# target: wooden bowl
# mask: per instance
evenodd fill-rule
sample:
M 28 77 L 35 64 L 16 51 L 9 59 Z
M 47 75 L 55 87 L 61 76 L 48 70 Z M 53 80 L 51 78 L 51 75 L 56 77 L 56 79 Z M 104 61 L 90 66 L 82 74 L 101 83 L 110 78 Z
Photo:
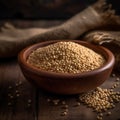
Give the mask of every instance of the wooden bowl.
M 33 66 L 26 62 L 27 59 L 30 53 L 34 50 L 40 47 L 47 46 L 47 45 L 55 43 L 59 41 L 60 40 L 56 41 L 56 40 L 54 41 L 49 41 L 36 44 L 28 47 L 21 51 L 18 56 L 18 61 L 22 71 L 25 77 L 33 84 L 37 85 L 38 87 L 43 89 L 47 91 L 59 94 L 76 94 L 92 90 L 101 85 L 104 81 L 108 79 L 110 75 L 114 65 L 115 59 L 113 54 L 107 49 L 105 47 L 99 46 L 94 45 L 87 42 L 80 41 L 74 40 L 69 40 L 75 42 L 82 45 L 94 50 L 95 52 L 99 53 L 105 57 L 106 61 L 106 63 L 101 67 L 97 69 L 87 72 L 72 74 L 58 73 L 46 71 L 41 70 Z

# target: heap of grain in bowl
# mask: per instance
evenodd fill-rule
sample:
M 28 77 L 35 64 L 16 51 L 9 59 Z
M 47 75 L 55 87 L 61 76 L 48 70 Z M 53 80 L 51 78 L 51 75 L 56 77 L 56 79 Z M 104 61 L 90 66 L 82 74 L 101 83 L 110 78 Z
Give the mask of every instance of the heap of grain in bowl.
M 80 73 L 93 70 L 98 68 L 102 66 L 105 62 L 105 59 L 101 54 L 97 53 L 91 49 L 79 44 L 74 42 L 68 41 L 67 42 L 63 41 L 64 42 L 59 42 L 51 44 L 47 46 L 41 47 L 35 50 L 28 56 L 27 63 L 28 63 L 42 70 L 54 72 L 61 73 Z

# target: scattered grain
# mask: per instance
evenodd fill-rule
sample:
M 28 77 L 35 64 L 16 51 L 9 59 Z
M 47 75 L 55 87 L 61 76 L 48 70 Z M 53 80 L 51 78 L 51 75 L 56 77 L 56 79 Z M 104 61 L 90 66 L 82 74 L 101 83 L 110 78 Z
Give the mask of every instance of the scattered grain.
M 58 104 L 60 100 L 58 99 L 53 100 L 51 101 L 55 104 L 53 105 L 58 105 Z
M 31 103 L 33 101 L 30 99 L 28 99 L 28 103 Z
M 15 98 L 11 95 L 12 96 L 8 96 L 12 99 Z
M 20 95 L 21 94 L 16 94 L 16 97 L 19 97 Z
M 119 96 L 118 92 L 114 92 L 110 90 L 112 89 L 103 89 L 98 87 L 95 89 L 96 90 L 82 95 L 79 97 L 80 101 L 84 103 L 89 107 L 93 108 L 96 112 L 106 111 L 107 110 L 115 107 L 115 103 L 114 105 L 115 102 L 119 102 L 119 100 L 120 94 Z
M 15 92 L 18 93 L 20 91 L 16 90 Z
M 105 89 L 98 87 L 94 90 L 80 95 L 79 97 L 79 101 L 77 98 L 76 102 L 76 106 L 80 106 L 81 102 L 82 103 L 93 109 L 93 111 L 97 113 L 97 120 L 102 120 L 104 116 L 104 115 L 108 115 L 108 116 L 112 114 L 110 111 L 109 112 L 107 111 L 112 109 L 115 108 L 115 104 L 118 102 L 120 102 L 120 91 L 114 91 L 113 88 L 116 88 L 119 84 L 120 83 L 115 81 L 115 83 L 113 85 L 114 87 L 110 89 Z M 66 101 L 58 99 L 56 99 L 55 101 L 54 100 L 47 99 L 49 100 L 46 101 L 50 102 L 48 101 L 53 101 L 55 102 L 52 103 L 58 104 L 59 101 L 61 102 L 62 107 L 61 107 L 63 110 L 61 114 L 61 116 L 65 116 L 67 115 L 69 111 L 68 107 L 69 107 L 67 103 L 66 102 Z M 118 77 L 117 80 L 119 80 Z M 56 101 L 56 100 L 58 100 L 58 102 Z M 113 76 L 115 76 L 114 74 Z
M 10 86 L 7 88 L 12 89 L 12 86 Z
M 13 104 L 10 102 L 8 102 L 8 106 L 11 106 Z
M 14 85 L 19 86 L 19 83 L 17 83 Z
M 68 105 L 65 105 L 60 108 L 64 109 L 68 109 Z
M 102 120 L 103 118 L 99 116 L 97 116 L 97 120 Z
M 63 111 L 68 112 L 68 109 L 66 109 Z
M 47 101 L 48 102 L 50 102 L 52 100 L 48 98 Z
M 120 78 L 118 77 L 117 76 L 116 81 L 120 81 Z
M 11 95 L 9 92 L 8 96 L 10 97 Z
M 111 116 L 111 112 L 107 112 L 108 117 L 110 114 Z
M 116 73 L 115 75 L 113 72 L 112 77 L 116 77 Z
M 80 102 L 77 102 L 77 106 L 80 106 Z
M 22 81 L 19 81 L 18 84 L 21 85 L 22 83 Z
M 99 116 L 103 117 L 103 115 L 104 114 L 100 113 Z
M 67 114 L 67 112 L 65 111 L 61 113 L 61 116 L 66 116 Z

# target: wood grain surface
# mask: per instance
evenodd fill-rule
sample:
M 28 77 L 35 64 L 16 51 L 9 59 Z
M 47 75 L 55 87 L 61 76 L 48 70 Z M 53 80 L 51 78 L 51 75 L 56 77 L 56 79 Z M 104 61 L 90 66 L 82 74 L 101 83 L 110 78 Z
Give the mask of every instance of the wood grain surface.
M 15 60 L 8 60 L 10 61 L 1 62 L 0 65 L 0 120 L 8 120 L 6 119 L 13 120 L 26 120 L 30 118 L 32 120 L 34 120 L 35 116 L 35 88 L 28 83 L 23 76 L 17 63 Z
M 82 104 L 79 106 L 77 106 L 78 97 L 79 95 L 66 96 L 51 94 L 37 89 L 33 86 L 26 80 L 22 74 L 16 59 L 11 59 L 13 60 L 0 61 L 0 120 L 28 120 L 26 119 L 35 120 L 80 120 L 78 119 L 85 120 L 95 120 L 97 115 L 91 108 L 87 108 L 86 106 Z M 104 115 L 104 119 L 107 120 L 119 120 L 120 118 L 120 103 L 118 103 L 114 109 L 110 110 L 113 114 L 109 116 Z M 101 86 L 104 88 L 110 88 L 114 82 L 116 78 L 117 77 L 111 77 Z M 64 116 L 62 114 L 64 111 L 64 104 L 61 104 L 64 100 L 67 106 L 68 104 L 68 114 Z M 54 103 L 55 100 L 59 100 L 58 104 L 56 106 Z M 120 91 L 120 87 L 118 87 L 116 91 Z M 50 102 L 48 101 L 51 100 Z
M 0 60 L 0 120 L 96 120 L 97 115 L 92 109 L 87 107 L 81 103 L 79 106 L 77 104 L 79 95 L 63 96 L 52 94 L 46 92 L 36 88 L 29 83 L 24 77 L 18 64 L 17 59 L 17 58 L 8 58 Z M 108 117 L 105 112 L 103 119 L 104 120 L 120 120 L 120 103 L 116 103 L 116 107 L 114 109 L 110 110 L 112 114 Z M 117 78 L 112 76 L 100 87 L 106 88 L 110 88 Z M 33 24 L 31 22 L 23 22 L 24 24 L 25 25 L 21 27 L 27 26 L 25 27 L 32 26 L 37 26 L 34 21 Z M 67 105 L 68 114 L 64 116 L 64 115 L 61 114 L 65 111 L 65 105 Z M 45 26 L 45 27 L 50 25 L 50 21 L 45 21 L 45 23 L 43 22 Z M 19 26 L 23 24 L 20 22 L 13 22 Z M 39 22 L 38 21 L 36 22 L 39 26 L 43 26 L 44 25 Z M 120 92 L 120 85 L 119 85 L 116 90 Z M 56 106 L 53 102 L 57 100 L 58 104 Z M 51 22 L 55 25 L 56 25 L 62 22 L 56 22 L 58 23 Z M 120 73 L 116 76 L 119 77 Z

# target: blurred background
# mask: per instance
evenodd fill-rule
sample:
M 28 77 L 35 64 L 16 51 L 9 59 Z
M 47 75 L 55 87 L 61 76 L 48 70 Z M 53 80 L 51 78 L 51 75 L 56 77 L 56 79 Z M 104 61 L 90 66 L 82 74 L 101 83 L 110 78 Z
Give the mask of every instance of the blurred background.
M 0 0 L 0 19 L 64 19 L 69 18 L 75 14 L 81 11 L 91 4 L 95 2 L 97 0 Z M 116 13 L 120 15 L 120 0 L 107 0 L 107 2 L 112 3 L 114 9 L 116 9 Z

